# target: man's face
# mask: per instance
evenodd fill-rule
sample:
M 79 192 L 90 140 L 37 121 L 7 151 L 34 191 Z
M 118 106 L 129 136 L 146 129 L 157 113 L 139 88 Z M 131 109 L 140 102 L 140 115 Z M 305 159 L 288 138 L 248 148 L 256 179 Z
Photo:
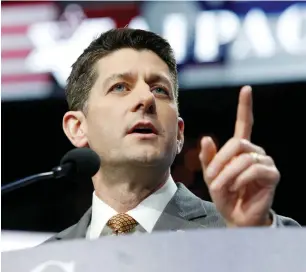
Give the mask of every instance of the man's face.
M 167 165 L 171 165 L 178 150 L 178 139 L 182 144 L 184 125 L 183 120 L 178 117 L 178 110 L 174 95 L 174 87 L 170 72 L 166 63 L 153 52 L 148 50 L 138 51 L 131 49 L 121 49 L 101 59 L 96 66 L 98 78 L 90 93 L 87 106 L 87 114 L 83 121 L 84 135 L 89 146 L 101 156 L 102 163 L 118 164 Z

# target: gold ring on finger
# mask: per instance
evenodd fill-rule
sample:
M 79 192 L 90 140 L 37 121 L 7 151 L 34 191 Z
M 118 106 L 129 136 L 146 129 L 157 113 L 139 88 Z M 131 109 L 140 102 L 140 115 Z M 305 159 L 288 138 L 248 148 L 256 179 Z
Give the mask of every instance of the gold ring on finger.
M 250 154 L 252 157 L 255 163 L 260 163 L 260 155 L 259 154 L 255 152 L 251 152 Z

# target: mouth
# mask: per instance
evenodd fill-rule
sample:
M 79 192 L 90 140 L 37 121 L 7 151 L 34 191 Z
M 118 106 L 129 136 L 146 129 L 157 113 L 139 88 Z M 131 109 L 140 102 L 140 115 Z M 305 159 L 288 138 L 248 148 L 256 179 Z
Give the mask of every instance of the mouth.
M 128 132 L 128 134 L 133 134 L 150 135 L 158 135 L 158 132 L 154 125 L 150 122 L 139 122 L 131 128 Z

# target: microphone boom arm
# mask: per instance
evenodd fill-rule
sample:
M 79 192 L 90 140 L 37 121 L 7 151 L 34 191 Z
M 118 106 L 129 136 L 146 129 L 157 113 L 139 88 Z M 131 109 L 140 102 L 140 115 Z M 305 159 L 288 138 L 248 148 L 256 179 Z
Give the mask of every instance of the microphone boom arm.
M 46 172 L 33 175 L 22 179 L 15 182 L 10 183 L 5 185 L 1 187 L 1 195 L 2 195 L 9 192 L 19 188 L 30 184 L 40 180 L 43 180 L 51 178 L 54 176 L 54 172 L 52 171 L 48 171 L 50 172 Z
M 65 165 L 58 166 L 53 168 L 52 171 L 36 174 L 8 184 L 1 187 L 1 195 L 5 194 L 14 190 L 25 186 L 38 181 L 53 178 L 57 179 L 66 176 L 72 169 L 73 165 L 71 164 L 63 164 Z
M 95 175 L 98 171 L 100 167 L 100 157 L 93 151 L 89 148 L 77 148 L 67 152 L 65 156 L 61 160 L 60 166 L 55 167 L 49 172 L 39 173 L 8 184 L 1 187 L 1 195 L 33 183 L 38 181 L 52 178 L 57 179 L 67 176 L 76 177 L 82 176 L 83 177 L 91 177 Z

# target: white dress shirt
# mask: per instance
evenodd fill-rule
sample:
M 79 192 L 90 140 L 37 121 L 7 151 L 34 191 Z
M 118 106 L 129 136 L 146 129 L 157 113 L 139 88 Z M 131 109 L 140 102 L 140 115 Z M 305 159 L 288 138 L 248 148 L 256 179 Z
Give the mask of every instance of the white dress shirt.
M 126 213 L 134 218 L 139 224 L 145 232 L 151 233 L 157 221 L 161 215 L 164 210 L 166 206 L 172 198 L 177 190 L 177 187 L 171 176 L 170 176 L 164 185 L 156 191 L 141 202 L 138 206 L 131 210 Z M 87 239 L 95 239 L 101 236 L 102 231 L 106 228 L 107 223 L 110 218 L 118 213 L 96 196 L 94 191 L 92 201 L 92 215 L 91 222 L 88 228 L 86 236 Z

